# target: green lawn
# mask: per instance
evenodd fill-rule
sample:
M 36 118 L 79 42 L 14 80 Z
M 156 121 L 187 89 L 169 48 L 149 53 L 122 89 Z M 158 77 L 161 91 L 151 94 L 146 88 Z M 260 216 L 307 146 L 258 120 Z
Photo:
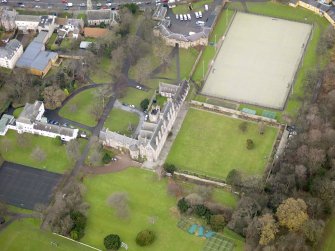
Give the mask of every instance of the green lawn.
M 248 130 L 243 134 L 238 127 L 242 120 L 230 118 L 226 116 L 191 108 L 188 113 L 184 121 L 181 129 L 172 147 L 166 162 L 174 164 L 181 169 L 195 172 L 206 175 L 225 179 L 231 169 L 236 169 L 247 175 L 260 174 L 264 171 L 268 156 L 270 156 L 272 149 L 278 130 L 272 127 L 267 127 L 263 136 L 258 133 L 258 126 L 256 123 L 248 122 Z M 253 139 L 256 148 L 250 150 L 246 150 L 246 139 Z
M 133 131 L 135 130 L 139 122 L 139 118 L 137 114 L 135 113 L 128 112 L 120 109 L 113 109 L 109 115 L 105 122 L 104 127 L 108 128 L 111 131 L 113 131 L 129 136 L 132 134 L 132 131 L 129 131 L 129 125 L 131 125 L 133 129 Z
M 37 219 L 22 219 L 22 220 L 14 222 L 5 229 L 0 232 L 0 246 L 2 251 L 20 251 L 18 250 L 31 251 L 42 250 L 47 251 L 51 250 L 68 251 L 92 251 L 93 249 L 86 247 L 82 245 L 55 235 L 50 232 L 46 231 L 40 230 L 40 226 L 41 222 Z M 52 245 L 52 242 L 57 243 L 59 246 Z
M 16 118 L 18 118 L 22 111 L 24 107 L 18 107 L 20 108 L 16 108 L 13 113 L 13 116 Z
M 206 46 L 200 59 L 198 64 L 192 77 L 193 80 L 197 82 L 201 81 L 206 73 L 209 65 L 212 59 L 214 58 L 215 54 L 215 47 L 211 45 L 207 45 L 209 46 Z M 224 10 L 219 17 L 219 18 L 215 27 L 209 39 L 209 42 L 213 42 L 213 43 L 217 42 L 221 39 L 224 34 L 231 19 L 233 17 L 234 11 L 230 10 Z
M 271 2 L 261 3 L 256 3 L 248 2 L 247 4 L 249 12 L 269 16 L 302 22 L 307 22 L 315 25 L 314 26 L 311 37 L 304 57 L 302 67 L 299 69 L 294 87 L 293 93 L 290 97 L 285 112 L 289 115 L 296 116 L 301 105 L 301 98 L 304 94 L 304 79 L 308 71 L 318 65 L 322 67 L 327 63 L 327 56 L 322 56 L 316 52 L 318 42 L 322 34 L 330 24 L 326 19 L 308 10 L 299 7 L 295 8 L 278 3 Z M 228 8 L 241 9 L 241 4 L 236 2 L 234 3 L 229 3 Z
M 59 115 L 63 117 L 82 124 L 89 126 L 95 126 L 97 122 L 91 114 L 91 110 L 94 105 L 96 102 L 100 102 L 97 97 L 95 88 L 90 88 L 92 89 L 85 90 L 81 92 L 75 96 L 59 111 Z
M 212 198 L 215 202 L 222 203 L 222 204 L 230 207 L 235 208 L 237 205 L 238 200 L 237 199 L 238 197 L 230 192 L 226 191 L 222 189 L 214 189 L 213 194 L 213 198 Z
M 196 2 L 192 3 L 193 11 L 191 12 L 200 11 L 204 12 L 205 10 L 204 5 L 206 4 L 208 5 L 212 3 L 214 1 L 212 0 L 203 0 Z M 181 4 L 183 5 L 178 5 L 174 8 L 172 9 L 173 13 L 178 14 L 185 14 L 190 12 L 188 4 Z
M 126 93 L 126 95 L 122 98 L 120 100 L 121 102 L 134 105 L 137 107 L 135 108 L 141 109 L 140 106 L 141 101 L 146 98 L 150 99 L 152 97 L 154 90 L 152 90 L 152 89 L 147 92 L 146 91 L 135 89 L 137 88 L 128 87 Z
M 71 168 L 74 163 L 68 159 L 65 147 L 65 145 L 57 145 L 58 142 L 52 138 L 40 136 L 38 135 L 26 134 L 27 138 L 29 142 L 25 147 L 18 146 L 17 141 L 18 134 L 14 130 L 9 130 L 5 136 L 0 138 L 0 152 L 3 158 L 8 161 L 17 163 L 53 172 L 59 173 L 63 173 Z M 31 155 L 36 147 L 41 148 L 44 152 L 46 157 L 45 160 L 40 162 L 32 158 Z M 5 147 L 2 143 L 6 138 L 10 143 L 7 149 Z M 85 140 L 80 140 L 82 149 L 86 142 Z
M 333 251 L 335 246 L 335 237 L 334 239 L 335 231 L 335 217 L 333 216 L 327 224 L 326 226 L 322 240 L 322 251 Z
M 47 43 L 46 48 L 50 49 L 56 46 L 54 45 L 56 44 L 54 44 L 57 38 L 57 34 L 55 33 L 54 32 L 50 38 Z
M 177 227 L 178 217 L 173 214 L 171 210 L 176 204 L 176 198 L 167 195 L 167 180 L 158 181 L 154 178 L 155 174 L 141 169 L 130 168 L 121 172 L 111 174 L 95 176 L 86 178 L 84 182 L 87 188 L 86 199 L 90 206 L 88 213 L 88 221 L 85 236 L 82 241 L 88 244 L 93 245 L 99 248 L 103 248 L 103 239 L 107 234 L 114 233 L 119 234 L 121 238 L 128 246 L 130 250 L 168 250 L 172 251 L 189 250 L 202 250 L 206 240 L 188 234 Z M 126 220 L 117 218 L 114 213 L 114 209 L 110 208 L 107 204 L 108 197 L 115 192 L 127 192 L 129 200 L 130 217 Z M 138 232 L 147 228 L 154 230 L 157 236 L 155 242 L 150 246 L 143 248 L 136 245 L 135 238 Z M 151 225 L 147 219 L 152 216 L 156 217 L 155 224 Z
M 114 80 L 113 79 L 111 75 L 113 68 L 112 60 L 106 56 L 104 57 L 103 57 L 96 67 L 93 72 L 91 72 L 90 77 L 94 83 L 110 83 Z

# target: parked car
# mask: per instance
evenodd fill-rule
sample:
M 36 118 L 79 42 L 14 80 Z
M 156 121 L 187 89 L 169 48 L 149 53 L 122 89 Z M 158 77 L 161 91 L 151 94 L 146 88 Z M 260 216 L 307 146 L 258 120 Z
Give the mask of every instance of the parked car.
M 135 108 L 135 106 L 133 105 L 129 105 L 130 108 Z
M 119 160 L 115 157 L 114 157 L 110 159 L 112 160 L 111 161 L 115 162 L 115 161 Z
M 7 0 L 2 0 L 1 3 L 7 3 Z
M 179 19 L 179 15 L 177 13 L 176 15 L 176 19 Z
M 145 115 L 145 121 L 147 121 L 149 117 L 148 115 Z
M 80 6 L 81 7 L 85 7 L 87 5 L 85 3 L 81 3 Z
M 198 20 L 199 16 L 198 12 L 195 12 L 195 16 Z
M 65 5 L 68 7 L 72 7 L 73 5 L 74 4 L 70 2 Z
M 197 20 L 196 25 L 201 26 L 202 26 L 206 23 L 203 21 L 198 21 Z
M 36 5 L 34 8 L 40 9 L 41 7 L 42 6 Z
M 205 7 L 205 11 L 208 11 L 208 5 L 203 6 Z
M 202 18 L 202 12 L 200 11 L 198 12 L 199 18 Z
M 180 20 L 183 21 L 183 16 L 184 15 L 180 14 Z
M 192 15 L 188 14 L 187 15 L 188 20 L 191 20 L 191 16 Z
M 142 90 L 142 87 L 138 85 L 135 87 L 140 90 Z
M 96 3 L 98 4 L 95 6 L 100 7 L 103 5 L 101 3 Z
M 187 15 L 185 14 L 183 16 L 185 21 L 186 20 L 187 22 Z

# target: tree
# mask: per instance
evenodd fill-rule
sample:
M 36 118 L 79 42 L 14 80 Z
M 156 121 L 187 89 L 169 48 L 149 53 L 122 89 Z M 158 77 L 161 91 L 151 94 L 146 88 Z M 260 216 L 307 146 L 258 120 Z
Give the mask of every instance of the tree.
M 148 108 L 149 103 L 149 99 L 147 98 L 145 99 L 143 99 L 140 104 L 141 107 L 143 111 L 147 110 Z
M 108 234 L 104 239 L 104 245 L 107 250 L 118 250 L 121 246 L 121 240 L 119 236 L 115 234 Z
M 259 244 L 263 245 L 267 245 L 267 244 L 275 239 L 276 233 L 278 233 L 278 225 L 272 215 L 273 214 L 266 214 L 259 218 L 259 221 L 261 225 L 261 233 L 260 237 Z
M 204 203 L 204 199 L 199 194 L 195 193 L 190 193 L 192 194 L 187 195 L 185 198 L 190 205 L 193 206 L 200 204 L 203 204 Z
M 190 206 L 186 199 L 184 197 L 178 201 L 177 206 L 180 212 L 182 213 L 186 213 L 187 211 L 190 207 Z
M 203 217 L 207 219 L 209 219 L 211 215 L 211 212 L 205 205 L 201 204 L 200 205 L 196 205 L 194 209 L 195 209 L 195 214 L 199 217 Z
M 103 108 L 104 108 L 102 104 L 103 103 L 101 103 L 97 101 L 97 102 L 94 103 L 90 110 L 90 114 L 94 117 L 95 121 L 98 121 L 100 118 L 103 112 Z
M 41 162 L 45 160 L 46 156 L 45 152 L 39 147 L 36 147 L 33 151 L 31 155 L 31 158 L 39 162 Z
M 247 139 L 246 143 L 246 147 L 249 151 L 250 150 L 254 148 L 254 143 L 252 139 Z
M 140 246 L 147 246 L 153 243 L 155 239 L 155 233 L 153 231 L 146 229 L 147 230 L 143 230 L 137 234 L 136 239 L 136 243 Z
M 78 211 L 74 210 L 73 209 L 70 213 L 70 217 L 73 223 L 73 225 L 70 234 L 73 239 L 77 240 L 81 239 L 84 235 L 84 231 L 86 226 L 87 218 L 84 214 Z
M 67 141 L 66 147 L 66 151 L 69 158 L 75 161 L 77 161 L 80 157 L 80 146 L 78 141 L 74 139 L 68 142 Z
M 234 186 L 241 186 L 242 182 L 242 177 L 241 173 L 237 170 L 236 169 L 232 169 L 228 174 L 226 180 L 227 184 Z
M 110 163 L 111 159 L 112 159 L 111 155 L 107 152 L 105 152 L 102 159 L 103 163 L 106 164 Z
M 248 127 L 248 123 L 244 121 L 239 124 L 239 128 L 243 133 L 247 131 Z
M 223 231 L 225 226 L 226 226 L 226 221 L 223 215 L 213 215 L 211 216 L 210 217 L 209 224 L 213 230 L 217 232 L 222 231 Z
M 99 28 L 106 28 L 106 24 L 103 22 L 102 21 L 99 25 Z
M 48 109 L 55 109 L 61 106 L 63 101 L 65 100 L 66 96 L 63 90 L 62 91 L 59 87 L 52 85 L 53 86 L 46 87 L 43 92 L 42 95 L 43 95 L 45 107 Z
M 114 192 L 108 199 L 108 201 L 109 205 L 113 207 L 116 211 L 117 218 L 118 217 L 122 219 L 123 218 L 128 218 L 129 216 L 128 201 L 128 197 L 127 193 L 123 192 Z
M 129 3 L 131 4 L 125 4 L 124 7 L 128 9 L 133 15 L 136 14 L 136 13 L 139 9 L 138 5 L 134 3 Z
M 165 163 L 163 167 L 166 172 L 169 173 L 173 174 L 176 170 L 177 168 L 174 166 L 176 165 Z
M 289 198 L 281 203 L 277 209 L 276 215 L 278 219 L 280 225 L 286 227 L 291 231 L 296 231 L 300 230 L 303 225 L 308 219 L 307 210 L 307 206 L 305 202 L 301 199 L 299 199 Z
M 170 55 L 171 51 L 170 47 L 168 46 L 166 46 L 165 42 L 159 37 L 155 37 L 153 48 L 153 52 L 155 56 L 159 58 L 161 65 L 163 66 L 163 70 L 167 68 L 165 67 L 170 63 L 171 59 Z
M 305 222 L 302 228 L 304 234 L 308 240 L 314 244 L 315 245 L 322 235 L 325 225 L 325 223 L 321 220 L 314 220 L 310 219 Z
M 152 70 L 152 63 L 150 59 L 144 57 L 144 58 L 139 59 L 135 66 L 134 67 L 134 79 L 140 84 L 148 80 Z

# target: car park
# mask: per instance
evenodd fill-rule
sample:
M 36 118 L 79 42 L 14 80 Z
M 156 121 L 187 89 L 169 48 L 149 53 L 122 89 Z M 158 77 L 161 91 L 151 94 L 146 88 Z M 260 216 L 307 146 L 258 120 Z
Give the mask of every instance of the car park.
M 200 11 L 198 12 L 199 18 L 202 18 L 202 12 Z
M 187 14 L 188 20 L 191 20 L 191 15 L 189 14 Z

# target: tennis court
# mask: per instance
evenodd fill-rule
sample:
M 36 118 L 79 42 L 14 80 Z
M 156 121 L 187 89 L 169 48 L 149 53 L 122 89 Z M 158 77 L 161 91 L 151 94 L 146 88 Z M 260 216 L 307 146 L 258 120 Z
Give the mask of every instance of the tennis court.
M 48 204 L 51 198 L 52 193 L 53 189 L 59 181 L 62 175 L 54 173 L 46 171 L 33 168 L 14 163 L 4 162 L 0 169 L 0 200 L 12 205 L 23 208 L 28 209 L 33 209 L 37 203 Z
M 207 241 L 204 248 L 203 247 L 203 251 L 231 251 L 234 249 L 234 245 L 235 246 L 233 241 L 220 234 L 216 234 L 216 235 L 209 239 Z
M 250 104 L 277 109 L 283 109 L 288 95 L 294 82 L 294 78 L 305 50 L 312 29 L 311 25 L 269 17 L 255 15 L 238 12 L 235 17 L 218 53 L 208 76 L 202 92 L 207 95 Z

